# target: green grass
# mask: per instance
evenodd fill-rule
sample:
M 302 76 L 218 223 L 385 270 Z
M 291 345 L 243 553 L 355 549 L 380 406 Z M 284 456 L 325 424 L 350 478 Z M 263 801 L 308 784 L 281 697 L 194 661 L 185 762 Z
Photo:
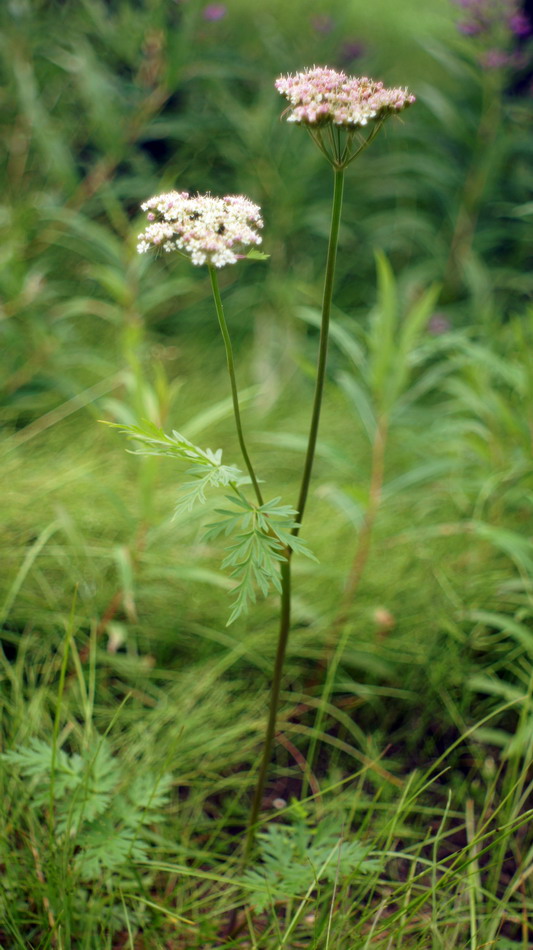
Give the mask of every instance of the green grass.
M 469 406 L 446 395 L 391 432 L 383 497 L 365 572 L 331 659 L 326 681 L 321 666 L 356 542 L 351 513 L 363 505 L 369 473 L 364 430 L 346 408 L 345 396 L 329 383 L 308 538 L 323 563 L 296 563 L 295 629 L 290 642 L 278 741 L 262 819 L 312 827 L 332 820 L 341 839 L 355 837 L 372 853 L 372 871 L 321 876 L 311 856 L 302 858 L 319 878 L 289 900 L 280 880 L 258 913 L 239 869 L 239 845 L 259 755 L 275 641 L 275 599 L 270 599 L 237 625 L 227 628 L 229 585 L 219 571 L 220 555 L 199 543 L 199 528 L 209 512 L 170 522 L 179 480 L 173 460 L 158 459 L 156 472 L 143 470 L 143 460 L 125 455 L 119 435 L 98 425 L 93 411 L 58 422 L 22 444 L 10 443 L 3 472 L 11 569 L 5 579 L 2 720 L 6 748 L 24 749 L 35 736 L 50 742 L 68 630 L 73 630 L 64 690 L 60 698 L 58 747 L 76 755 L 105 735 L 123 772 L 172 773 L 172 792 L 150 829 L 150 855 L 86 881 L 76 872 L 90 827 L 79 843 L 56 836 L 50 851 L 48 805 L 31 803 L 44 776 L 29 781 L 11 764 L 4 774 L 3 802 L 8 819 L 2 845 L 8 878 L 6 945 L 47 946 L 52 937 L 60 946 L 128 946 L 126 933 L 144 933 L 144 946 L 171 946 L 174 936 L 192 946 L 216 945 L 232 907 L 247 909 L 236 945 L 295 946 L 302 939 L 312 946 L 478 946 L 505 933 L 527 946 L 527 789 L 530 752 L 530 636 L 526 550 L 510 509 L 485 491 L 484 506 L 496 505 L 498 521 L 476 508 L 476 453 L 467 460 L 450 441 L 436 442 L 436 417 L 445 433 L 458 414 L 480 427 Z M 306 416 L 303 388 L 294 384 L 264 417 L 255 449 L 259 466 L 283 476 L 285 498 L 296 490 L 292 455 L 276 446 L 283 433 L 303 431 Z M 213 368 L 211 391 L 221 394 L 218 422 L 190 426 L 198 441 L 236 453 L 223 377 Z M 447 465 L 392 491 L 416 451 L 421 457 L 436 444 Z M 198 413 L 197 383 L 182 388 L 169 414 L 182 418 Z M 501 430 L 499 458 L 509 466 Z M 277 812 L 272 800 L 283 799 L 288 810 Z M 305 809 L 289 804 L 307 794 Z

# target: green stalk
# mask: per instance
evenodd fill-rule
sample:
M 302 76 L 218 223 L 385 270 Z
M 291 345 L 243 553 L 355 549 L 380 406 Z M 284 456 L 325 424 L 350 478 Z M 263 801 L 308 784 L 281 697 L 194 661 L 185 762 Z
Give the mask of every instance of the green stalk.
M 314 401 L 306 456 L 296 516 L 298 524 L 291 533 L 297 535 L 301 524 L 308 494 L 315 452 L 324 386 L 330 317 L 338 239 L 343 197 L 344 168 L 334 168 L 334 193 L 323 297 L 321 330 Z M 286 550 L 286 559 L 281 566 L 281 617 L 274 671 L 270 697 L 269 714 L 260 768 L 251 809 L 243 859 L 245 865 L 254 843 L 255 829 L 262 800 L 268 767 L 270 763 L 275 732 L 285 654 L 290 631 L 291 605 L 291 551 Z
M 290 630 L 291 604 L 291 573 L 290 552 L 287 552 L 287 558 L 281 565 L 281 582 L 282 586 L 280 628 L 270 698 L 269 714 L 263 749 L 263 753 L 250 814 L 243 858 L 243 863 L 246 864 L 254 842 L 256 825 L 261 805 L 268 767 L 269 767 L 275 731 L 285 653 Z
M 344 168 L 334 168 L 334 189 L 332 213 L 323 296 L 321 329 L 314 400 L 305 462 L 297 508 L 297 517 L 298 527 L 293 530 L 293 534 L 297 535 L 302 521 L 307 499 L 315 453 L 324 387 L 332 296 L 343 197 L 344 175 Z
M 244 461 L 252 482 L 259 505 L 264 505 L 264 500 L 246 446 L 241 421 L 232 345 L 224 314 L 216 269 L 209 264 L 209 272 L 215 305 L 218 319 L 225 346 L 228 371 L 230 380 L 235 421 L 239 443 Z

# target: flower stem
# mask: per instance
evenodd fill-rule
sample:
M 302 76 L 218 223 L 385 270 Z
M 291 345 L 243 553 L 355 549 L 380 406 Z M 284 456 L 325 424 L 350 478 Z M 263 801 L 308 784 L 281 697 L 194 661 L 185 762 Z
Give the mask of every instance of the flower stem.
M 298 534 L 306 504 L 315 452 L 324 386 L 332 295 L 343 195 L 344 169 L 334 168 L 334 193 L 323 297 L 321 330 L 314 401 L 306 456 L 296 516 L 297 526 L 291 533 Z M 257 821 L 261 805 L 275 732 L 285 654 L 290 631 L 291 607 L 291 551 L 286 550 L 286 559 L 281 565 L 281 610 L 280 625 L 274 671 L 270 695 L 269 714 L 260 767 L 251 809 L 243 859 L 246 865 L 253 846 Z
M 270 698 L 269 714 L 260 767 L 250 814 L 242 864 L 246 864 L 254 843 L 257 819 L 259 814 L 265 785 L 267 772 L 270 761 L 275 731 L 285 653 L 290 630 L 291 606 L 291 571 L 290 552 L 287 550 L 287 558 L 281 565 L 281 582 L 282 586 L 280 626 Z
M 332 212 L 323 296 L 321 329 L 314 400 L 305 462 L 297 508 L 296 520 L 299 526 L 293 530 L 293 534 L 297 535 L 302 521 L 307 499 L 315 453 L 323 394 L 325 377 L 331 306 L 338 240 L 342 206 L 344 179 L 344 168 L 334 168 L 334 188 Z
M 257 500 L 260 506 L 265 503 L 246 447 L 241 420 L 232 346 L 228 328 L 225 319 L 216 270 L 213 266 L 208 266 L 215 305 L 218 319 L 225 346 L 228 371 L 230 380 L 235 421 L 239 443 L 244 461 L 252 482 Z

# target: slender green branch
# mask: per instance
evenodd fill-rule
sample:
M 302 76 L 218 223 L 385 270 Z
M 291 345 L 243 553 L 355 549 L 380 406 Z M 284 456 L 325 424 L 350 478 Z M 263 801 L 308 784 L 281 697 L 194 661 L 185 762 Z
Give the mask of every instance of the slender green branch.
M 382 126 L 384 121 L 383 119 L 376 122 L 367 138 L 359 136 L 361 143 L 359 147 L 353 152 L 348 152 L 348 145 L 346 150 L 347 152 L 346 156 L 343 155 L 343 164 L 345 168 L 354 161 L 372 142 L 376 137 Z
M 224 314 L 216 269 L 210 265 L 209 272 L 217 315 L 225 346 L 228 370 L 230 378 L 232 396 L 235 421 L 239 443 L 244 461 L 252 482 L 259 505 L 264 505 L 264 500 L 246 446 L 241 421 L 232 345 Z
M 324 143 L 322 133 L 319 126 L 316 130 L 310 126 L 306 126 L 308 132 L 313 141 L 330 164 L 332 159 Z
M 332 213 L 323 296 L 321 329 L 314 400 L 305 462 L 297 508 L 297 517 L 298 527 L 294 528 L 292 533 L 297 535 L 302 521 L 308 494 L 316 447 L 325 377 L 332 296 L 343 195 L 344 177 L 344 169 L 338 167 L 334 172 L 334 189 Z
M 338 162 L 339 158 L 337 146 L 337 141 L 335 136 L 335 132 L 331 124 L 329 122 L 327 126 L 326 125 L 328 135 L 330 142 L 331 155 L 330 159 L 330 163 L 334 165 Z
M 342 206 L 344 170 L 335 167 L 333 203 L 322 307 L 322 320 L 315 393 L 307 451 L 296 517 L 298 524 L 291 530 L 293 535 L 298 535 L 307 499 L 316 445 L 325 376 L 331 306 L 338 239 Z M 254 843 L 255 829 L 261 805 L 275 732 L 285 654 L 290 631 L 291 603 L 291 551 L 286 550 L 286 559 L 281 566 L 281 618 L 273 679 L 271 689 L 268 721 L 260 768 L 251 809 L 243 860 L 246 865 Z
M 270 699 L 269 717 L 265 737 L 261 762 L 251 809 L 243 859 L 245 865 L 254 843 L 256 825 L 260 809 L 266 780 L 267 772 L 270 762 L 274 737 L 286 648 L 290 631 L 291 613 L 291 572 L 290 551 L 287 551 L 287 559 L 281 564 L 281 582 L 282 586 L 280 626 Z

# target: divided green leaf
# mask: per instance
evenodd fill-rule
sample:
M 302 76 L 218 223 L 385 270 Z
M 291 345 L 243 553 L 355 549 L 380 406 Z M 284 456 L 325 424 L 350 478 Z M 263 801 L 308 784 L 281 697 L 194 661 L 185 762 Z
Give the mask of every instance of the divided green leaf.
M 264 253 L 256 249 L 250 249 L 245 256 L 248 259 L 261 261 L 265 261 L 269 259 L 270 255 Z
M 291 506 L 279 505 L 280 497 L 256 507 L 240 495 L 226 497 L 232 508 L 216 509 L 219 519 L 207 526 L 205 541 L 211 541 L 221 536 L 235 535 L 235 541 L 226 549 L 228 553 L 222 563 L 222 569 L 231 568 L 231 575 L 237 582 L 234 592 L 236 596 L 228 623 L 230 624 L 248 608 L 249 604 L 255 602 L 257 588 L 265 597 L 272 587 L 280 593 L 281 589 L 279 566 L 286 558 L 288 548 L 315 559 L 304 541 L 290 532 L 298 526 L 294 519 L 297 512 Z
M 368 874 L 379 869 L 379 862 L 369 856 L 371 850 L 356 839 L 345 840 L 338 825 L 325 821 L 316 828 L 312 828 L 301 818 L 294 825 L 274 824 L 258 836 L 260 849 L 260 865 L 244 873 L 244 881 L 253 887 L 250 901 L 258 912 L 262 912 L 274 902 L 303 898 L 323 881 L 334 882 L 352 876 Z
M 185 483 L 184 490 L 175 508 L 175 516 L 190 510 L 198 503 L 203 504 L 206 500 L 205 491 L 210 488 L 227 487 L 232 484 L 241 485 L 248 483 L 249 479 L 238 467 L 222 465 L 222 450 L 201 449 L 174 429 L 171 435 L 167 435 L 163 430 L 148 420 L 143 420 L 142 425 L 128 425 L 105 422 L 105 424 L 120 430 L 139 446 L 131 454 L 172 457 L 193 464 L 187 470 L 187 474 L 192 475 L 194 479 Z
M 146 858 L 148 846 L 145 831 L 157 818 L 167 801 L 172 779 L 169 774 L 158 778 L 140 767 L 133 781 L 113 753 L 107 740 L 99 738 L 81 754 L 57 751 L 54 759 L 51 744 L 33 738 L 27 746 L 3 754 L 0 758 L 13 765 L 23 779 L 39 780 L 29 797 L 30 807 L 44 817 L 44 809 L 49 808 L 53 773 L 53 790 L 56 840 L 71 841 L 74 850 L 73 863 L 83 881 L 97 880 L 103 870 L 111 871 L 130 864 L 133 859 Z
M 232 578 L 236 581 L 235 596 L 228 625 L 246 611 L 250 603 L 255 602 L 258 590 L 265 597 L 271 589 L 281 591 L 279 566 L 286 558 L 288 549 L 316 560 L 303 540 L 294 533 L 299 526 L 294 520 L 296 509 L 280 503 L 279 497 L 259 506 L 251 505 L 238 489 L 251 480 L 236 467 L 222 465 L 222 450 L 200 449 L 175 429 L 170 436 L 150 421 L 144 420 L 141 425 L 107 424 L 122 431 L 139 446 L 133 454 L 169 456 L 192 464 L 186 472 L 194 477 L 183 486 L 183 491 L 175 509 L 175 516 L 192 509 L 196 503 L 205 504 L 207 489 L 232 487 L 236 495 L 226 496 L 232 508 L 217 509 L 218 520 L 209 524 L 204 536 L 207 543 L 222 536 L 234 538 L 222 563 L 222 569 L 230 568 Z

